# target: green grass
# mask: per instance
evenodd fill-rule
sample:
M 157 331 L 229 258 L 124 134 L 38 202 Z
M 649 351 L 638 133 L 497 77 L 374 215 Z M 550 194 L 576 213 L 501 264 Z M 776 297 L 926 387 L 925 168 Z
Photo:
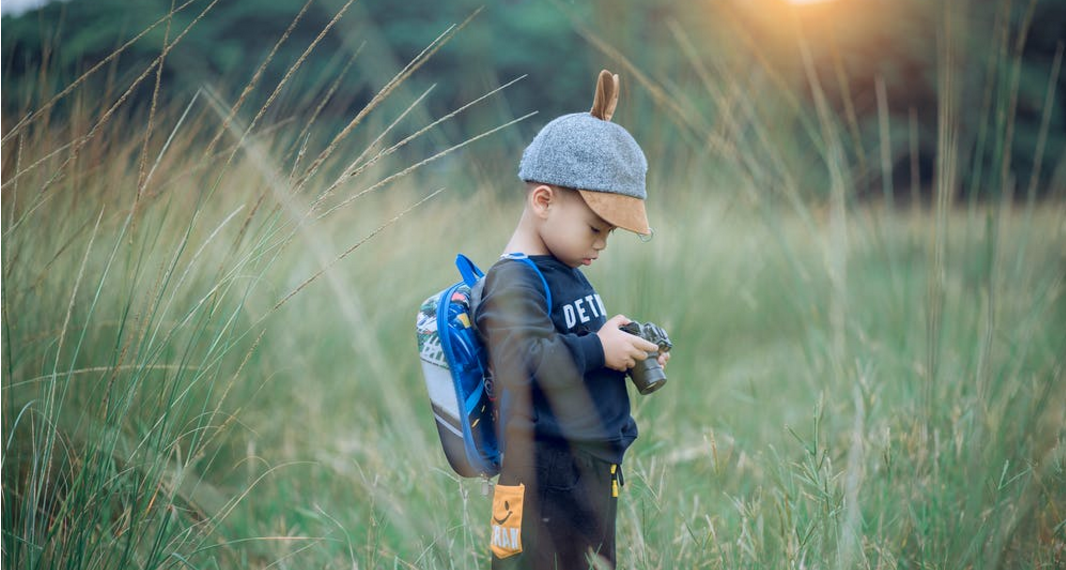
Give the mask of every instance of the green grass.
M 505 239 L 519 204 L 514 201 L 436 199 L 386 230 L 273 313 L 273 304 L 319 268 L 311 250 L 337 252 L 425 192 L 401 185 L 295 242 L 270 265 L 252 260 L 229 272 L 229 265 L 263 247 L 228 255 L 237 227 L 231 222 L 208 244 L 215 227 L 251 192 L 235 186 L 198 211 L 204 219 L 184 244 L 189 215 L 162 200 L 146 207 L 133 240 L 122 215 L 108 215 L 109 189 L 84 189 L 76 205 L 57 200 L 47 214 L 66 223 L 26 225 L 10 234 L 7 255 L 18 256 L 5 278 L 5 490 L 5 548 L 14 561 L 64 567 L 173 567 L 179 555 L 193 567 L 327 566 L 465 568 L 486 562 L 488 500 L 477 481 L 461 481 L 447 471 L 430 418 L 413 347 L 413 318 L 420 299 L 453 277 L 450 250 L 463 250 L 487 265 Z M 1061 560 L 1064 495 L 1062 238 L 1062 206 L 1049 205 L 1032 214 L 988 210 L 972 228 L 963 213 L 950 216 L 942 326 L 933 345 L 940 363 L 935 379 L 928 371 L 928 244 L 935 220 L 860 207 L 850 210 L 846 287 L 835 291 L 826 270 L 827 229 L 807 227 L 783 213 L 771 228 L 757 215 L 707 199 L 699 209 L 686 201 L 657 208 L 658 234 L 649 244 L 620 234 L 590 274 L 611 310 L 663 323 L 676 343 L 667 390 L 633 400 L 642 435 L 629 454 L 619 533 L 623 562 L 632 567 L 988 567 L 1049 565 Z M 986 214 L 995 218 L 998 234 L 984 234 Z M 879 237 L 869 227 L 886 222 L 895 230 Z M 837 303 L 844 306 L 840 331 L 831 316 Z M 456 224 L 466 214 L 485 224 Z M 52 261 L 65 240 L 75 243 Z
M 359 193 L 427 158 L 400 151 L 376 161 L 321 202 L 343 207 L 321 219 L 304 215 L 344 168 L 382 133 L 387 147 L 423 124 L 386 132 L 392 117 L 373 111 L 313 176 L 302 177 L 326 143 L 299 153 L 303 125 L 276 124 L 245 135 L 239 119 L 204 155 L 232 105 L 204 95 L 184 109 L 159 109 L 146 148 L 141 115 L 105 120 L 71 161 L 65 151 L 30 166 L 91 129 L 107 109 L 82 94 L 67 121 L 34 121 L 3 143 L 3 559 L 9 568 L 469 568 L 487 566 L 489 500 L 478 481 L 453 476 L 439 450 L 416 356 L 413 319 L 422 299 L 457 278 L 450 259 L 460 250 L 487 267 L 503 246 L 519 214 L 514 176 L 439 175 L 421 168 L 355 200 Z M 812 152 L 777 126 L 780 111 L 769 94 L 755 99 L 721 135 L 731 152 L 710 156 L 698 148 L 686 168 L 656 167 L 659 147 L 651 144 L 653 241 L 617 234 L 602 260 L 587 272 L 611 311 L 663 324 L 676 344 L 666 388 L 649 397 L 632 396 L 641 435 L 627 457 L 618 533 L 621 562 L 627 568 L 1056 568 L 1066 558 L 1066 282 L 1066 205 L 1060 201 L 955 205 L 948 199 L 896 210 L 854 199 L 845 174 L 855 166 L 832 147 L 842 127 L 826 117 L 803 117 L 827 141 Z M 827 193 L 803 193 L 792 168 L 813 156 L 825 172 Z M 781 160 L 737 163 L 733 158 L 763 153 L 777 148 Z M 449 190 L 407 212 L 441 186 Z

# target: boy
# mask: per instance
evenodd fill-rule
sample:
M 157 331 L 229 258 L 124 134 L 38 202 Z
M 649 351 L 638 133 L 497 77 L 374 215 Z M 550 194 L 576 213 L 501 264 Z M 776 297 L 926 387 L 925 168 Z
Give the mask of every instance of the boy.
M 623 453 L 638 435 L 626 389 L 625 371 L 657 349 L 654 344 L 618 329 L 630 320 L 619 314 L 608 319 L 601 299 L 578 268 L 589 265 L 599 257 L 611 232 L 618 227 L 643 235 L 651 235 L 644 207 L 646 158 L 627 130 L 609 121 L 617 103 L 619 76 L 601 71 L 592 112 L 563 115 L 544 126 L 523 154 L 518 175 L 527 184 L 525 208 L 502 257 L 487 273 L 476 314 L 476 326 L 486 341 L 500 408 L 505 454 L 493 501 L 492 530 L 492 568 L 588 568 L 594 561 L 614 567 L 617 497 Z M 541 275 L 515 257 L 528 256 L 536 265 Z M 669 358 L 666 352 L 658 359 L 663 366 Z

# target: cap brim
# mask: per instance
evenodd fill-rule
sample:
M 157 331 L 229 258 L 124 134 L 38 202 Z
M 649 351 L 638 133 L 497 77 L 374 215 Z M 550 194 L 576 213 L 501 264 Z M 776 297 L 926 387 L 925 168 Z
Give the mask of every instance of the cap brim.
M 646 214 L 644 200 L 635 197 L 607 192 L 584 190 L 578 190 L 590 209 L 610 224 L 643 235 L 650 235 L 651 231 Z

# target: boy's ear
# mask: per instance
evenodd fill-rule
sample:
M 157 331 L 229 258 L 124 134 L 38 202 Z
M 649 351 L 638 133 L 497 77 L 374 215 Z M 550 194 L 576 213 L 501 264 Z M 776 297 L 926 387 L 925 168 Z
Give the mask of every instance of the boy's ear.
M 548 208 L 558 197 L 555 189 L 548 185 L 540 184 L 531 189 L 529 192 L 528 202 L 533 211 L 539 215 L 546 213 Z

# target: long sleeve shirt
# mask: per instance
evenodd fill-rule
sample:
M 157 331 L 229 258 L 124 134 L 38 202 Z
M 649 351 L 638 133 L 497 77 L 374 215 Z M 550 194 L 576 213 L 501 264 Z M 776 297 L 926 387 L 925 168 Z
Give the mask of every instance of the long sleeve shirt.
M 529 256 L 540 270 L 551 292 L 552 306 L 548 307 L 544 284 L 531 267 L 518 260 L 503 258 L 488 270 L 475 318 L 478 329 L 486 341 L 504 428 L 505 451 L 514 446 L 533 443 L 568 444 L 610 462 L 621 463 L 624 452 L 637 436 L 637 427 L 631 415 L 624 373 L 606 368 L 603 347 L 596 333 L 608 319 L 603 302 L 580 270 L 569 267 L 550 255 Z

